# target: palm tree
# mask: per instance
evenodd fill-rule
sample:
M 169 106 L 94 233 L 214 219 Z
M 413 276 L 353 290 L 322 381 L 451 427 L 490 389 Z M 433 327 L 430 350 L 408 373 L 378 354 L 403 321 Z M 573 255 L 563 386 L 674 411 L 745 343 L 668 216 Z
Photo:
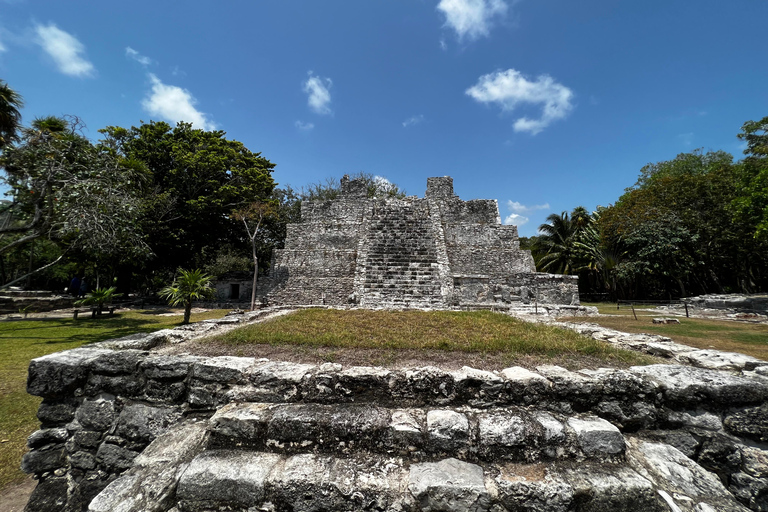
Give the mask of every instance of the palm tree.
M 541 271 L 563 274 L 573 274 L 576 270 L 576 249 L 574 245 L 576 229 L 567 212 L 563 211 L 560 215 L 551 214 L 546 218 L 547 222 L 539 226 L 539 235 L 536 240 L 536 250 L 541 256 L 538 262 Z
M 171 306 L 179 306 L 183 305 L 185 307 L 183 325 L 189 323 L 191 313 L 192 301 L 207 298 L 212 296 L 214 292 L 211 286 L 212 277 L 203 273 L 202 270 L 198 269 L 188 271 L 180 269 L 178 277 L 174 280 L 173 284 L 162 289 L 158 294 L 167 300 Z
M 99 288 L 95 289 L 88 294 L 88 297 L 75 302 L 75 306 L 86 305 L 96 305 L 98 315 L 102 315 L 104 304 L 110 304 L 114 298 L 119 298 L 124 294 L 116 293 L 116 288 L 115 286 L 107 288 Z
M 21 115 L 19 110 L 23 105 L 22 97 L 15 91 L 8 86 L 5 82 L 0 80 L 0 149 L 18 139 L 18 130 L 21 124 Z

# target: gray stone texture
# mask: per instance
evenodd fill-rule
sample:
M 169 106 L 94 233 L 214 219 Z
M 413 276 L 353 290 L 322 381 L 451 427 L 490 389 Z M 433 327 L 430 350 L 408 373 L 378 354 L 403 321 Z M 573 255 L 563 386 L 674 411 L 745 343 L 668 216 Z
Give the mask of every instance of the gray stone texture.
M 435 308 L 460 305 L 529 303 L 578 304 L 577 277 L 536 273 L 530 252 L 520 249 L 516 226 L 501 225 L 497 202 L 493 200 L 463 201 L 454 195 L 452 178 L 428 178 L 425 198 L 387 199 L 370 199 L 359 193 L 365 183 L 348 179 L 337 200 L 324 202 L 303 201 L 301 208 L 301 223 L 288 225 L 285 249 L 274 250 L 271 274 L 262 284 L 272 302 L 286 304 L 357 304 L 364 307 Z

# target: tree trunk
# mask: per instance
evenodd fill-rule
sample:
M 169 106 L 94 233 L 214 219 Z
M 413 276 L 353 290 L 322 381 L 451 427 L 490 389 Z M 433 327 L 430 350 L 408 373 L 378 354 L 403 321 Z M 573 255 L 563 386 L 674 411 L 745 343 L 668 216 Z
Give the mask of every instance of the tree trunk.
M 257 265 L 258 261 L 255 257 L 254 261 L 255 267 L 252 285 L 252 291 L 250 311 L 255 311 L 255 306 L 257 286 L 257 279 L 258 269 Z
M 185 303 L 185 305 L 184 318 L 182 324 L 189 324 L 190 320 L 192 304 L 191 301 L 189 301 Z

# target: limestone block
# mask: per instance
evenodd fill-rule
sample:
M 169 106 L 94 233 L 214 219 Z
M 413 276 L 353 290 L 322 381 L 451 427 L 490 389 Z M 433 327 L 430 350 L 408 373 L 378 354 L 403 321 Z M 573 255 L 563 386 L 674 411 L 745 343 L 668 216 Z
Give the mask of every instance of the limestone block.
M 452 400 L 455 394 L 455 382 L 451 373 L 435 367 L 427 366 L 423 367 L 408 369 L 397 375 L 397 380 L 390 385 L 393 398 L 411 400 L 418 404 L 441 403 L 446 403 Z
M 625 448 L 625 442 L 622 434 L 614 425 L 600 418 L 594 417 L 579 418 L 573 417 L 567 420 L 567 424 L 575 433 L 579 444 L 584 454 L 590 457 L 611 457 L 622 454 Z
M 48 429 L 43 429 L 36 431 L 29 436 L 27 440 L 27 446 L 32 449 L 38 448 L 50 444 L 60 444 L 67 440 L 69 436 L 67 430 L 64 428 L 52 428 Z
M 149 352 L 138 350 L 115 350 L 95 358 L 89 365 L 91 372 L 109 375 L 127 374 L 135 371 L 139 364 Z
M 77 402 L 73 400 L 59 400 L 45 399 L 41 404 L 37 412 L 37 416 L 43 425 L 63 425 L 74 419 L 77 408 Z
M 578 511 L 589 512 L 617 511 L 628 512 L 668 512 L 657 500 L 654 488 L 650 481 L 628 467 L 617 465 L 603 465 L 581 464 L 575 467 L 563 469 L 563 477 L 565 481 L 573 490 L 573 501 L 579 504 Z
M 659 385 L 665 400 L 677 404 L 693 405 L 702 404 L 729 406 L 763 402 L 768 396 L 768 384 L 725 372 L 707 369 L 675 365 L 649 365 L 632 367 L 630 371 L 649 379 Z
M 254 365 L 256 361 L 255 358 L 226 356 L 219 356 L 206 359 L 193 365 L 192 376 L 194 379 L 224 383 L 244 383 L 246 380 L 246 371 Z
M 519 473 L 519 468 L 514 466 L 502 466 L 495 479 L 499 502 L 510 511 L 529 512 L 567 512 L 572 510 L 573 490 L 561 477 L 542 470 L 540 474 L 536 474 L 535 468 L 527 467 L 524 475 Z
M 263 403 L 246 403 L 242 404 L 230 403 L 219 409 L 210 419 L 211 430 L 216 439 L 222 439 L 234 442 L 247 442 L 262 438 L 266 435 L 266 428 L 271 415 L 271 410 L 275 405 Z
M 552 383 L 552 391 L 559 399 L 571 402 L 587 404 L 591 404 L 597 402 L 600 398 L 602 391 L 602 387 L 599 380 L 577 373 L 569 371 L 562 367 L 551 365 L 536 366 L 536 370 L 545 377 Z
M 77 411 L 76 417 L 79 423 L 87 430 L 106 431 L 110 429 L 117 416 L 115 409 L 115 405 L 114 398 L 110 396 L 84 400 L 82 404 Z
M 483 413 L 478 415 L 478 441 L 480 453 L 492 461 L 507 458 L 529 460 L 539 459 L 539 447 L 543 444 L 544 432 L 542 425 L 525 414 L 502 410 L 494 413 Z
M 720 416 L 713 413 L 702 410 L 697 410 L 693 411 L 670 411 L 667 415 L 667 422 L 674 426 L 682 426 L 700 428 L 707 430 L 718 431 L 723 430 L 723 422 Z
M 64 467 L 67 463 L 65 446 L 60 444 L 48 446 L 44 449 L 37 449 L 24 454 L 21 465 L 22 471 L 29 474 L 40 474 L 58 469 Z
M 682 510 L 694 510 L 698 504 L 704 504 L 718 511 L 732 511 L 745 512 L 749 509 L 739 504 L 727 491 L 718 478 L 713 474 L 707 471 L 676 449 L 666 444 L 630 439 L 630 448 L 627 452 L 628 461 L 632 468 L 649 480 L 658 488 L 667 503 L 673 503 Z
M 32 360 L 29 365 L 27 387 L 27 392 L 32 395 L 44 397 L 53 397 L 65 395 L 82 385 L 87 375 L 88 364 L 103 355 L 111 352 L 107 350 L 90 348 L 77 348 L 40 357 Z
M 520 403 L 532 403 L 537 401 L 548 392 L 551 386 L 551 382 L 544 377 L 538 374 L 521 367 L 511 367 L 502 370 L 501 374 L 506 380 L 506 385 L 509 394 L 513 401 Z
M 100 445 L 96 455 L 97 461 L 105 467 L 109 472 L 119 472 L 129 468 L 133 465 L 133 461 L 140 453 L 115 444 L 105 442 Z
M 97 395 L 105 393 L 127 397 L 141 397 L 145 383 L 142 374 L 136 373 L 117 375 L 104 375 L 92 373 L 89 376 L 83 390 L 86 395 Z
M 357 400 L 388 401 L 390 392 L 390 383 L 395 375 L 392 371 L 378 367 L 353 366 L 343 370 L 338 375 L 336 384 L 334 384 L 334 391 L 343 398 L 348 398 L 352 400 Z
M 443 450 L 447 451 L 458 448 L 465 447 L 469 441 L 469 421 L 465 415 L 452 410 L 430 410 L 427 414 L 427 431 L 430 442 L 439 450 Z
M 492 372 L 486 371 L 464 366 L 460 370 L 452 372 L 452 376 L 455 384 L 456 395 L 472 404 L 479 404 L 496 403 L 503 401 L 504 379 Z
M 728 431 L 736 435 L 750 438 L 762 442 L 768 441 L 768 404 L 763 404 L 757 407 L 747 407 L 729 414 L 725 418 L 724 423 Z
M 434 463 L 424 463 L 412 465 L 410 471 L 408 489 L 415 499 L 420 510 L 427 512 L 478 512 L 491 510 L 491 498 L 485 486 L 483 469 L 479 466 L 451 458 Z
M 679 356 L 680 360 L 697 367 L 718 370 L 743 370 L 749 364 L 756 365 L 764 362 L 756 358 L 738 353 L 718 351 L 716 350 L 694 350 Z
M 426 415 L 422 410 L 414 409 L 398 409 L 392 411 L 389 429 L 389 434 L 393 445 L 399 447 L 407 447 L 412 446 L 415 448 L 422 444 Z
M 270 472 L 281 459 L 279 455 L 273 454 L 243 451 L 213 450 L 202 453 L 194 458 L 180 477 L 177 490 L 177 496 L 180 501 L 205 502 L 228 504 L 247 507 L 261 504 L 265 496 L 265 483 Z
M 163 380 L 181 379 L 186 378 L 193 364 L 201 362 L 206 359 L 202 357 L 186 355 L 175 356 L 161 355 L 154 355 L 144 359 L 140 366 L 146 377 L 150 379 Z
M 26 506 L 25 510 L 32 512 L 60 512 L 65 509 L 67 503 L 68 483 L 66 477 L 50 477 L 40 481 L 32 493 Z
M 117 419 L 116 434 L 130 440 L 142 442 L 150 442 L 178 422 L 182 415 L 181 409 L 174 407 L 152 406 L 138 403 L 134 403 L 124 407 Z

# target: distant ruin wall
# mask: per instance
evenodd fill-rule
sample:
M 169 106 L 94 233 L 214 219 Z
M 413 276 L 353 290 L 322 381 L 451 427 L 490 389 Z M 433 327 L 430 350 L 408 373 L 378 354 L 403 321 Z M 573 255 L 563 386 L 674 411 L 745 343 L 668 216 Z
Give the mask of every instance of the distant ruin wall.
M 271 302 L 279 304 L 323 304 L 336 305 L 355 304 L 367 307 L 452 307 L 478 303 L 497 304 L 544 302 L 555 304 L 579 304 L 576 277 L 536 273 L 531 252 L 520 249 L 516 226 L 501 225 L 497 202 L 493 200 L 463 201 L 454 195 L 452 177 L 428 178 L 425 198 L 385 199 L 368 199 L 364 181 L 342 179 L 341 196 L 333 201 L 302 203 L 302 222 L 288 227 L 285 249 L 274 251 L 271 276 L 261 285 Z

